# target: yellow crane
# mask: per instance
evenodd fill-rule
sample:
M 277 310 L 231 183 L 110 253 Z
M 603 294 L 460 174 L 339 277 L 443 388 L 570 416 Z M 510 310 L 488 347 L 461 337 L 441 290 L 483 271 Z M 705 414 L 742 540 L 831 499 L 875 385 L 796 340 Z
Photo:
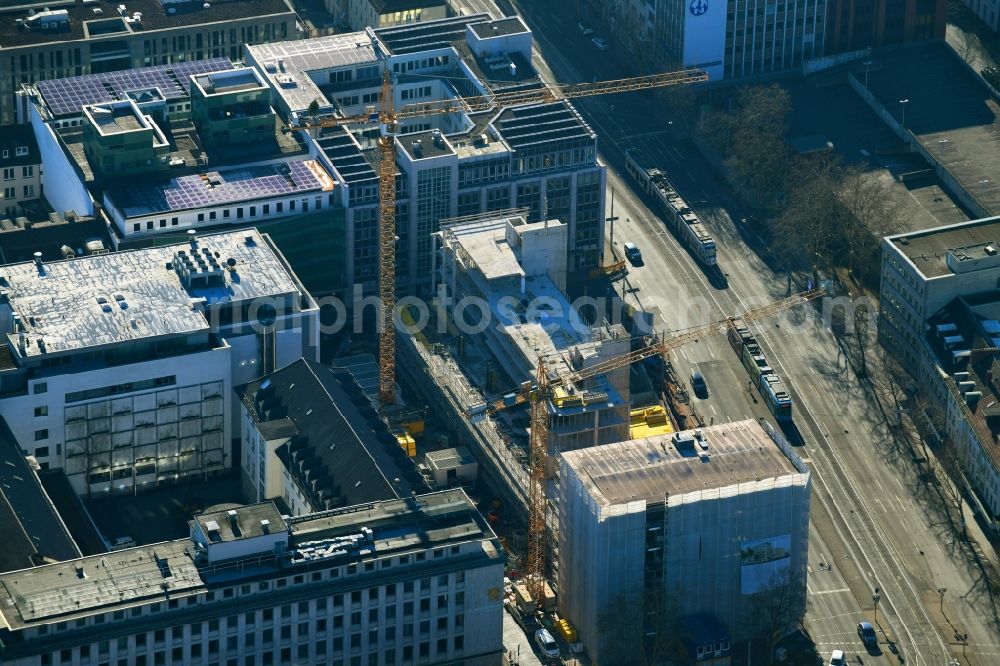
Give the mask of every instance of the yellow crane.
M 691 330 L 671 338 L 660 340 L 639 349 L 607 360 L 583 369 L 552 377 L 548 372 L 545 358 L 539 358 L 535 386 L 524 385 L 516 396 L 496 396 L 469 410 L 469 416 L 485 413 L 493 414 L 518 404 L 530 402 L 530 447 L 528 551 L 525 579 L 530 594 L 536 603 L 542 603 L 544 592 L 546 545 L 545 514 L 549 416 L 547 406 L 556 388 L 601 375 L 653 356 L 666 354 L 685 345 L 725 331 L 736 317 L 730 317 Z M 805 303 L 823 295 L 824 290 L 810 290 L 749 311 L 739 316 L 745 323 L 750 323 Z
M 395 342 L 394 333 L 396 228 L 395 221 L 395 137 L 401 120 L 457 112 L 472 113 L 518 105 L 658 88 L 708 80 L 705 70 L 695 69 L 590 83 L 560 84 L 510 92 L 490 92 L 484 95 L 451 98 L 443 100 L 408 104 L 397 111 L 394 107 L 391 74 L 387 68 L 383 74 L 380 105 L 377 112 L 373 106 L 367 113 L 338 117 L 305 118 L 297 127 L 308 129 L 356 125 L 379 126 L 378 152 L 380 160 L 379 169 L 379 287 L 381 323 L 379 338 L 379 399 L 383 406 L 394 403 L 395 371 Z

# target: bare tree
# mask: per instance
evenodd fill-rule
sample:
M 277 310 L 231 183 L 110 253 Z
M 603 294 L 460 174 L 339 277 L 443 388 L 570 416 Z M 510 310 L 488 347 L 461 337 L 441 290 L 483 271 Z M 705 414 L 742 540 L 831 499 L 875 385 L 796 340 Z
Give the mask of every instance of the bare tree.
M 784 206 L 780 214 L 770 222 L 775 251 L 782 257 L 788 269 L 799 267 L 811 267 L 815 269 L 835 259 L 831 254 L 841 235 L 837 218 L 838 202 L 834 193 L 841 178 L 842 168 L 836 157 L 828 154 L 794 158 L 787 182 Z
M 768 658 L 772 657 L 775 645 L 782 634 L 800 624 L 805 610 L 805 581 L 798 575 L 791 576 L 786 572 L 776 572 L 763 590 L 753 595 L 750 617 L 752 631 L 764 640 Z
M 878 274 L 882 238 L 904 230 L 907 217 L 907 213 L 902 195 L 880 176 L 878 172 L 853 166 L 843 170 L 838 189 L 838 198 L 844 209 L 843 221 L 847 265 L 858 278 L 867 281 Z
M 777 83 L 764 86 L 748 86 L 740 89 L 735 96 L 735 109 L 728 115 L 729 137 L 726 163 L 735 177 L 756 194 L 762 204 L 771 205 L 782 192 L 789 165 L 789 153 L 784 138 L 791 106 L 788 92 Z

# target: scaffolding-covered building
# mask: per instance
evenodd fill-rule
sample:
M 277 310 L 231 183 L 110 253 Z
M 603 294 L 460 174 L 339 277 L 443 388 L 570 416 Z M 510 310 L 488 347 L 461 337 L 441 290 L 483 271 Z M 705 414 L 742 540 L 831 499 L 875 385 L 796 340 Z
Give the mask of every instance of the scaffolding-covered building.
M 742 640 L 762 630 L 779 630 L 766 622 L 792 623 L 804 613 L 811 480 L 809 470 L 782 436 L 768 425 L 749 420 L 563 453 L 560 458 L 557 579 L 560 612 L 575 625 L 597 664 L 622 663 L 620 650 L 652 643 L 682 617 L 698 614 L 713 615 L 728 627 L 732 640 Z M 635 641 L 621 641 L 634 631 Z M 769 612 L 780 606 L 781 614 Z

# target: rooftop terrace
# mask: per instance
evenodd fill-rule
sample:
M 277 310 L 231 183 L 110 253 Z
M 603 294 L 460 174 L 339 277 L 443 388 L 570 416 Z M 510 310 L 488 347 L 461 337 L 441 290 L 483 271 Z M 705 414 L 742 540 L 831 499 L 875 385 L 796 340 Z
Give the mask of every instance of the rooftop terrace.
M 621 504 L 632 501 L 663 502 L 668 494 L 672 497 L 688 493 L 742 486 L 748 491 L 756 489 L 758 483 L 778 478 L 799 476 L 797 483 L 804 483 L 809 472 L 801 462 L 789 458 L 756 420 L 745 421 L 702 427 L 703 442 L 694 440 L 695 431 L 687 431 L 561 453 L 564 461 L 582 481 L 596 502 L 605 506 Z M 684 443 L 678 446 L 678 436 Z

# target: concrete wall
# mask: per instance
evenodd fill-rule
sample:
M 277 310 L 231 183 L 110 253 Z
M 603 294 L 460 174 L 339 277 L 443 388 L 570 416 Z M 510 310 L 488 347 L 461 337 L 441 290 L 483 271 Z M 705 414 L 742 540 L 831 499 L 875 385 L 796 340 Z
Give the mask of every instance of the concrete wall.
M 83 216 L 92 216 L 94 212 L 94 201 L 84 184 L 83 179 L 70 160 L 59 138 L 54 131 L 43 122 L 36 107 L 32 104 L 29 110 L 31 123 L 49 184 L 59 184 L 51 187 L 46 191 L 46 198 L 54 210 L 61 213 L 72 210 Z

